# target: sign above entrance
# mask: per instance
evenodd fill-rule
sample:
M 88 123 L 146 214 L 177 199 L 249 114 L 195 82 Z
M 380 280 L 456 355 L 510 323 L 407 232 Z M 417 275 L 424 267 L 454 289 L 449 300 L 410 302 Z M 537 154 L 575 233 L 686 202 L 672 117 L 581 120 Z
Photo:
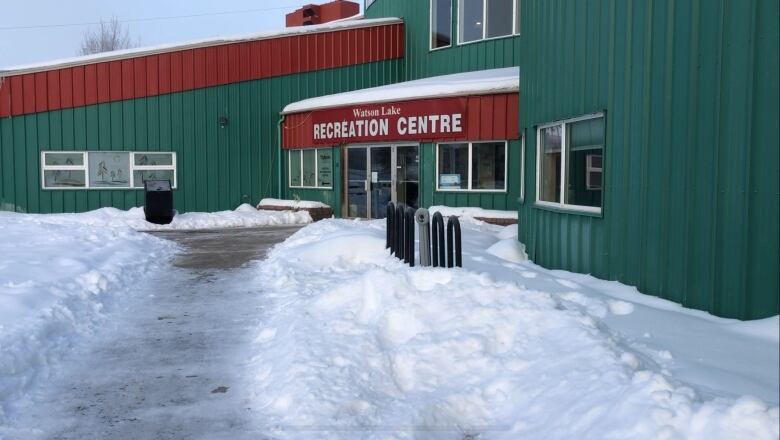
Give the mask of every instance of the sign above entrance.
M 329 145 L 358 142 L 439 139 L 449 139 L 462 138 L 467 131 L 467 98 L 447 98 L 440 99 L 364 105 L 315 111 L 311 114 L 311 138 L 314 145 Z
M 405 142 L 416 143 L 463 140 L 475 141 L 484 140 L 506 140 L 519 139 L 518 120 L 519 95 L 515 93 L 489 95 L 422 99 L 397 102 L 358 104 L 340 107 L 287 114 L 282 125 L 282 149 L 314 148 L 344 144 Z

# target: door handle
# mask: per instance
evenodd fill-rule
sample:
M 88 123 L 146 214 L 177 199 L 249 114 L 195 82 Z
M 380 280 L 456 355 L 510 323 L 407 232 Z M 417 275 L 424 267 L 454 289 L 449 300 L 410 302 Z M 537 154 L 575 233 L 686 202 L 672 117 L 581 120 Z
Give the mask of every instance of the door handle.
M 367 180 L 365 180 L 365 191 L 368 192 L 370 191 L 370 182 L 367 178 Z

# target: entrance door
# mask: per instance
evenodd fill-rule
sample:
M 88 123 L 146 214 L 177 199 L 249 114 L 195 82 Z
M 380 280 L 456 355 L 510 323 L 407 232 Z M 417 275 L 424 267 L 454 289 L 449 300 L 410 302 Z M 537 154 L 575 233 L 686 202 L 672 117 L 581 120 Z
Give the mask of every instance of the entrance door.
M 379 146 L 356 146 L 347 148 L 347 183 L 346 187 L 347 213 L 348 217 L 377 218 L 386 218 L 386 206 L 391 200 L 395 203 L 403 203 L 416 208 L 418 204 L 419 160 L 417 145 L 381 145 Z

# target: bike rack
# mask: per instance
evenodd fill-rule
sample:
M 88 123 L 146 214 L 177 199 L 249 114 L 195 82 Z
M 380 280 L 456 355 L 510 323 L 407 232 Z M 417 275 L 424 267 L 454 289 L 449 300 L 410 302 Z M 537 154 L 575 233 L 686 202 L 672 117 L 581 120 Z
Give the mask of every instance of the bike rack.
M 445 241 L 443 217 L 440 212 L 436 212 L 433 214 L 432 227 L 432 263 L 433 267 L 446 267 L 445 250 Z
M 386 246 L 396 258 L 401 259 L 411 267 L 415 266 L 415 224 L 419 227 L 420 265 L 425 267 L 429 266 L 438 267 L 462 267 L 462 239 L 459 219 L 455 216 L 451 216 L 447 219 L 446 234 L 446 240 L 444 217 L 438 211 L 431 216 L 427 209 L 421 208 L 415 211 L 413 208 L 400 203 L 396 205 L 391 202 L 387 206 L 386 233 Z
M 448 267 L 453 267 L 453 253 L 455 258 L 455 266 L 462 267 L 462 249 L 461 230 L 458 217 L 453 215 L 449 217 L 447 228 L 447 243 Z
M 416 212 L 415 216 L 419 231 L 419 243 L 420 265 L 426 267 L 431 266 L 431 254 L 430 231 L 430 216 L 428 210 L 420 207 Z

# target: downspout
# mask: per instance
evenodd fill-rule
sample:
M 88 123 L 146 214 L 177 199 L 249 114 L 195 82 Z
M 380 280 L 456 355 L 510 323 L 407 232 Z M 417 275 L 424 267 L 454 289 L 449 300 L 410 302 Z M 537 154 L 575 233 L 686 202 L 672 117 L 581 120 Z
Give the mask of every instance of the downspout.
M 281 200 L 283 192 L 282 191 L 282 162 L 283 158 L 282 139 L 282 125 L 285 119 L 285 115 L 283 113 L 278 123 L 278 140 L 279 156 L 277 162 L 277 173 L 278 185 L 277 198 Z

